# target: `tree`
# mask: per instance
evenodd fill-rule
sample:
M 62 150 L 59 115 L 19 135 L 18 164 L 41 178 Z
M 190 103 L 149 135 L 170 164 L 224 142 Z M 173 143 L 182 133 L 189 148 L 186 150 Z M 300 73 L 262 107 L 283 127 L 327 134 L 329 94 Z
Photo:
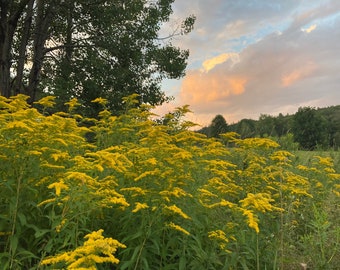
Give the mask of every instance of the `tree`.
M 210 137 L 219 137 L 219 135 L 228 131 L 228 125 L 225 119 L 222 115 L 218 114 L 220 115 L 216 115 L 212 121 L 209 127 L 209 133 Z
M 317 113 L 315 108 L 307 107 L 300 107 L 297 112 L 293 117 L 293 123 L 292 130 L 294 135 L 295 141 L 299 143 L 302 148 L 308 150 L 313 150 L 318 146 L 322 146 L 327 144 L 327 133 L 325 128 L 326 126 L 325 119 L 321 115 Z
M 245 138 L 254 137 L 256 134 L 256 120 L 248 119 L 243 119 L 238 122 L 229 126 L 229 131 L 233 131 L 239 134 L 240 134 L 241 138 Z
M 275 136 L 275 118 L 272 116 L 265 114 L 261 114 L 257 123 L 257 134 L 261 136 L 261 137 L 266 136 Z
M 172 45 L 171 41 L 174 36 L 186 34 L 190 32 L 196 19 L 193 15 L 186 18 L 179 27 L 167 37 L 158 37 L 161 26 L 168 21 L 172 11 L 172 4 L 175 0 L 160 0 L 156 1 L 146 0 L 35 0 L 2 0 L 0 6 L 0 94 L 6 97 L 20 93 L 29 95 L 32 102 L 45 93 L 57 95 L 61 105 L 71 97 L 77 97 L 89 114 L 93 115 L 97 109 L 91 101 L 98 96 L 109 99 L 108 108 L 115 111 L 120 110 L 122 97 L 135 93 L 140 94 L 140 100 L 154 105 L 160 104 L 168 99 L 160 88 L 161 81 L 165 78 L 181 78 L 185 73 L 186 63 L 188 52 Z

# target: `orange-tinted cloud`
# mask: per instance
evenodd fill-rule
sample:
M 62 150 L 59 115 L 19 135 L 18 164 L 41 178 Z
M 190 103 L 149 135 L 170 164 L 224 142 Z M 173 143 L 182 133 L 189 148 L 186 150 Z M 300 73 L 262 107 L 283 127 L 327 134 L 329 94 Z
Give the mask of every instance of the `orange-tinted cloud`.
M 192 71 L 187 75 L 182 84 L 181 91 L 181 102 L 195 105 L 204 104 L 208 102 L 214 102 L 227 99 L 229 96 L 233 96 L 242 94 L 245 90 L 245 86 L 247 82 L 246 78 L 235 76 L 228 76 L 218 72 L 212 73 L 202 73 L 198 71 Z
M 303 29 L 301 30 L 307 33 L 310 33 L 316 29 L 317 25 L 315 24 L 311 25 L 309 28 Z
M 297 82 L 306 78 L 315 72 L 316 68 L 316 64 L 312 62 L 310 62 L 300 67 L 287 74 L 282 76 L 281 79 L 282 86 L 287 87 Z
M 224 53 L 210 59 L 205 60 L 202 65 L 205 72 L 207 72 L 214 68 L 215 66 L 223 63 L 230 59 L 234 62 L 237 62 L 238 60 L 238 54 L 236 53 Z

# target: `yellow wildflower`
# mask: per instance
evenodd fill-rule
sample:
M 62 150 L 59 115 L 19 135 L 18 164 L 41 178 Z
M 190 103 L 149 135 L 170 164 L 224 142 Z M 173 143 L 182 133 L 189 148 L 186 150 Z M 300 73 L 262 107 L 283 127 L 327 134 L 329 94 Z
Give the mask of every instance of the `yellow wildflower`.
M 28 152 L 30 155 L 35 155 L 39 156 L 42 155 L 42 152 L 34 150 L 32 150 Z
M 179 215 L 185 219 L 191 219 L 188 215 L 183 212 L 180 208 L 175 205 L 171 205 L 173 206 L 165 206 L 165 208 L 164 209 L 169 211 L 171 212 Z
M 78 103 L 78 102 L 77 98 L 72 98 L 69 102 L 63 103 L 68 106 L 69 106 L 69 112 L 71 112 L 75 109 L 74 108 L 82 104 Z
M 171 190 L 166 190 L 159 192 L 159 194 L 167 198 L 168 196 L 172 196 L 177 198 L 184 197 L 191 197 L 193 196 L 182 189 L 177 187 L 175 187 Z
M 87 239 L 82 246 L 78 247 L 74 251 L 67 252 L 54 256 L 44 259 L 41 263 L 41 265 L 52 265 L 56 264 L 60 262 L 65 262 L 67 266 L 67 269 L 97 269 L 95 264 L 102 263 L 109 263 L 118 264 L 119 260 L 113 255 L 117 250 L 119 248 L 126 248 L 125 244 L 122 244 L 116 240 L 111 238 L 104 238 L 102 235 L 103 231 L 102 229 L 86 235 L 84 238 Z
M 157 160 L 154 158 L 150 158 L 148 159 L 144 162 L 151 164 L 152 165 L 156 165 L 157 164 Z
M 107 118 L 111 116 L 111 115 L 110 111 L 106 110 L 104 110 L 98 113 L 99 117 L 103 118 Z
M 217 240 L 219 243 L 220 248 L 225 251 L 225 252 L 230 253 L 231 251 L 227 249 L 227 245 L 229 241 L 229 239 L 227 237 L 225 232 L 221 230 L 214 230 L 216 231 L 212 231 L 208 232 L 208 237 L 213 240 Z
M 338 173 L 331 173 L 327 175 L 329 176 L 331 180 L 336 180 L 340 179 L 340 174 Z
M 325 170 L 324 171 L 328 173 L 335 173 L 336 172 L 333 168 L 327 167 L 323 169 Z
M 51 154 L 51 157 L 55 160 L 53 161 L 58 161 L 60 159 L 65 159 L 69 158 L 69 154 L 66 152 L 59 152 L 61 153 L 57 153 Z
M 218 195 L 214 194 L 206 189 L 200 188 L 202 189 L 198 189 L 198 190 L 201 194 L 202 196 L 213 197 L 218 197 Z
M 166 226 L 173 229 L 181 232 L 187 235 L 190 235 L 190 233 L 186 230 L 180 226 L 172 222 L 171 222 L 167 224 L 166 225 Z
M 258 221 L 259 221 L 257 216 L 251 211 L 246 209 L 242 209 L 243 211 L 243 215 L 247 217 L 248 218 L 247 223 L 248 221 L 248 225 L 251 229 L 252 228 L 257 232 L 255 233 L 259 233 Z
M 53 141 L 61 143 L 63 146 L 67 146 L 69 145 L 65 142 L 66 141 L 61 138 L 54 138 Z
M 208 233 L 208 237 L 211 239 L 216 239 L 221 240 L 227 242 L 229 242 L 228 238 L 226 236 L 225 232 L 221 230 L 214 230 L 216 231 L 211 231 Z
M 139 181 L 141 179 L 146 177 L 150 175 L 155 175 L 160 173 L 161 172 L 157 169 L 156 169 L 152 171 L 146 171 L 144 172 L 134 179 L 134 181 Z
M 314 157 L 318 159 L 318 163 L 321 165 L 329 167 L 333 167 L 334 163 L 333 165 L 333 161 L 332 158 L 328 157 L 314 156 Z
M 139 195 L 145 195 L 148 191 L 143 189 L 139 187 L 128 187 L 126 188 L 121 188 L 120 191 L 124 191 L 133 192 L 134 194 L 132 195 L 133 197 Z
M 58 234 L 64 226 L 67 220 L 68 219 L 63 219 L 60 224 L 56 226 L 56 229 L 55 229 Z
M 87 183 L 91 183 L 95 181 L 95 179 L 94 179 L 90 176 L 85 173 L 79 172 L 68 172 L 67 175 L 66 179 L 74 179 L 80 181 L 84 184 Z
M 93 103 L 97 103 L 104 106 L 105 105 L 107 104 L 107 99 L 105 99 L 100 97 L 98 98 L 97 98 L 91 101 Z
M 7 129 L 21 129 L 25 130 L 29 132 L 33 132 L 34 130 L 27 125 L 27 124 L 22 121 L 15 121 L 8 123 L 6 126 Z
M 240 200 L 241 203 L 244 208 L 250 207 L 256 210 L 265 213 L 268 209 L 268 211 L 279 210 L 279 211 L 283 210 L 272 205 L 271 203 L 274 202 L 274 199 L 271 199 L 270 195 L 266 193 L 260 193 L 256 194 L 248 193 L 246 198 L 242 200 Z
M 56 182 L 49 185 L 48 188 L 50 189 L 55 188 L 56 194 L 58 196 L 60 196 L 61 190 L 64 189 L 66 190 L 70 188 L 67 185 L 66 186 L 62 180 L 60 182 Z
M 277 151 L 273 153 L 270 157 L 272 160 L 278 162 L 280 164 L 286 164 L 291 162 L 290 157 L 294 157 L 295 156 L 291 153 L 287 151 L 281 150 L 282 151 Z
M 150 207 L 145 203 L 142 203 L 138 202 L 136 203 L 135 204 L 135 208 L 131 211 L 134 213 L 135 213 L 141 210 L 142 209 L 146 209 Z
M 54 101 L 56 97 L 54 96 L 47 96 L 42 98 L 38 101 L 34 102 L 35 104 L 39 104 L 46 108 L 51 107 L 53 107 L 55 105 L 55 101 Z
M 52 199 L 48 199 L 41 202 L 37 205 L 39 207 L 46 204 L 53 202 L 57 199 L 54 198 L 50 198 Z

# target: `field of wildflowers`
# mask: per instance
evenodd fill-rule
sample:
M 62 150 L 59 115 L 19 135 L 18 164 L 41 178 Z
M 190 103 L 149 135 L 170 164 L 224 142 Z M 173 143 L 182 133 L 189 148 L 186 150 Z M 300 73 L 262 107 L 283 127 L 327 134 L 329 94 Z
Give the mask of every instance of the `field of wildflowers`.
M 308 156 L 308 161 L 300 155 L 285 151 L 275 142 L 266 138 L 240 139 L 236 133 L 224 133 L 220 141 L 189 130 L 193 124 L 173 115 L 184 115 L 189 109 L 185 106 L 167 116 L 167 124 L 163 125 L 153 121 L 149 106 L 134 107 L 136 95 L 125 97 L 126 111 L 122 116 L 114 116 L 105 108 L 106 100 L 99 98 L 93 101 L 104 106 L 97 119 L 88 119 L 74 112 L 79 103 L 74 99 L 68 102 L 69 113 L 47 114 L 48 109 L 54 105 L 54 97 L 46 97 L 37 102 L 41 110 L 30 107 L 26 102 L 27 96 L 20 95 L 9 99 L 0 96 L 0 265 L 5 269 L 238 269 L 297 269 L 305 264 L 312 269 L 333 269 L 340 264 L 339 229 L 340 215 L 339 203 L 340 191 L 340 175 L 334 166 L 334 157 L 328 153 Z

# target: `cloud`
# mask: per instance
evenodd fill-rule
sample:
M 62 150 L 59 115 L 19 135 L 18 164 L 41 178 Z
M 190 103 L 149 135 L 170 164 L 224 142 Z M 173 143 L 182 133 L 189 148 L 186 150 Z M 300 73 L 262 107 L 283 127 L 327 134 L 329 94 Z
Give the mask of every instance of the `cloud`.
M 197 0 L 193 2 L 182 0 L 175 0 L 175 13 L 183 14 L 195 13 L 198 17 L 193 33 L 177 40 L 176 45 L 190 50 L 189 66 L 186 76 L 178 87 L 175 107 L 188 103 L 195 114 L 193 121 L 207 125 L 216 114 L 222 114 L 230 124 L 244 118 L 256 118 L 261 114 L 293 113 L 301 106 L 314 106 L 319 107 L 339 104 L 340 94 L 338 88 L 340 84 L 338 55 L 340 39 L 340 0 L 290 0 L 277 2 L 262 0 L 257 1 L 205 0 Z
M 317 25 L 315 24 L 311 25 L 310 27 L 306 28 L 302 28 L 302 32 L 303 31 L 307 33 L 310 33 L 316 29 Z
M 184 103 L 197 105 L 204 106 L 207 102 L 212 103 L 217 103 L 223 100 L 224 102 L 229 96 L 241 95 L 245 91 L 245 87 L 247 79 L 242 77 L 222 76 L 219 74 L 206 74 L 199 71 L 194 71 L 189 73 L 182 83 L 181 99 Z
M 202 65 L 205 72 L 207 72 L 214 68 L 217 65 L 221 64 L 225 62 L 229 59 L 234 63 L 239 61 L 238 54 L 236 53 L 224 53 L 210 59 L 205 60 Z
M 223 114 L 230 121 L 237 121 L 243 118 L 255 118 L 264 113 L 270 114 L 277 113 L 293 113 L 293 107 L 296 112 L 299 106 L 322 106 L 322 104 L 336 104 L 340 98 L 338 87 L 340 81 L 337 71 L 340 67 L 340 63 L 337 59 L 340 30 L 340 19 L 331 30 L 327 26 L 319 27 L 306 36 L 302 31 L 290 28 L 280 34 L 274 33 L 250 45 L 240 52 L 238 62 L 224 61 L 227 57 L 216 58 L 211 61 L 207 73 L 199 70 L 190 70 L 182 82 L 179 98 L 180 102 L 191 105 L 193 111 L 204 119 L 204 115 Z M 220 55 L 229 55 L 227 52 Z
M 308 62 L 310 63 L 307 63 L 303 66 L 297 68 L 291 72 L 290 71 L 287 75 L 283 75 L 281 79 L 282 85 L 285 87 L 287 87 L 295 83 L 308 77 L 309 76 L 313 75 L 313 74 L 316 70 L 316 64 L 312 62 Z

